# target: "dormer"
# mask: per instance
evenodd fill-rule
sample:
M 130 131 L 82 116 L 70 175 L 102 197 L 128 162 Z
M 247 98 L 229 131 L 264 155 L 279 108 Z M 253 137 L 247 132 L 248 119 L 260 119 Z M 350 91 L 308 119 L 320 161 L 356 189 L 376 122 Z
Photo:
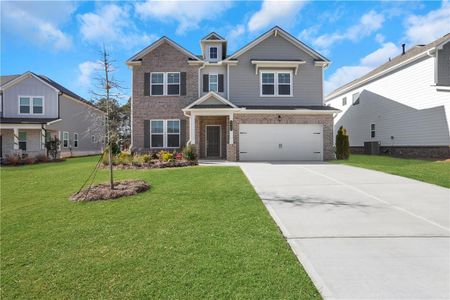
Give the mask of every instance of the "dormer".
M 215 32 L 211 32 L 211 33 L 204 37 L 200 42 L 204 61 L 210 62 L 215 63 L 213 62 L 218 62 L 226 58 L 226 54 L 227 42 L 224 38 Z

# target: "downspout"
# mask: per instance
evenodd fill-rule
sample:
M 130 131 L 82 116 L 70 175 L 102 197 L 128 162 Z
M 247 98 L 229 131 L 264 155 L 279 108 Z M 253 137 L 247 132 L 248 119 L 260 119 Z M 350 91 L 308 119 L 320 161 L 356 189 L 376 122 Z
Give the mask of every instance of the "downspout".
M 185 112 L 187 111 L 183 111 L 184 116 L 185 116 L 189 118 L 189 140 L 187 142 L 188 145 L 191 144 L 191 133 L 190 118 L 192 117 Z

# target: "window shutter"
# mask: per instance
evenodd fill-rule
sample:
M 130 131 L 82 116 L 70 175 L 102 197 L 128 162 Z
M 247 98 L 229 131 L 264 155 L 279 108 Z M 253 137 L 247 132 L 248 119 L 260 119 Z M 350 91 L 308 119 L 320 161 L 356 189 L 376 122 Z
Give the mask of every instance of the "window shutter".
M 209 74 L 203 74 L 203 92 L 208 92 L 209 90 Z
M 144 148 L 150 148 L 150 120 L 144 120 Z
M 186 145 L 187 140 L 186 137 L 187 134 L 186 129 L 186 121 L 185 119 L 181 119 L 180 122 L 180 148 Z
M 186 95 L 186 72 L 180 72 L 180 95 Z
M 223 93 L 224 91 L 224 75 L 222 74 L 218 74 L 218 92 Z
M 149 96 L 150 94 L 150 73 L 144 73 L 144 96 Z

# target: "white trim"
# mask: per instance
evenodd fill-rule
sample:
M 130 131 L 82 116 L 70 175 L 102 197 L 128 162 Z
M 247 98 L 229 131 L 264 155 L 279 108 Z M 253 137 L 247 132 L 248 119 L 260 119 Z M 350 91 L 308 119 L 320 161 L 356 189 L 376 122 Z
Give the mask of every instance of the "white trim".
M 62 134 L 62 144 L 63 148 L 69 148 L 70 140 L 69 132 L 67 131 L 63 131 Z M 67 134 L 67 146 L 64 146 L 64 142 L 65 140 L 64 136 L 66 132 Z
M 13 86 L 18 83 L 24 79 L 28 78 L 33 77 L 38 80 L 42 83 L 46 85 L 52 89 L 56 92 L 60 93 L 60 90 L 59 90 L 42 79 L 31 72 L 26 72 L 20 76 L 8 82 L 2 86 L 1 85 L 0 90 L 4 91 L 5 90 Z
M 149 95 L 152 96 L 165 96 L 165 72 L 151 72 L 150 75 L 150 82 L 149 89 L 150 87 Z M 152 86 L 155 85 L 162 85 L 162 94 L 157 94 L 153 95 L 152 90 Z M 163 76 L 162 75 L 163 80 L 162 83 L 160 83 L 154 84 L 152 79 L 153 75 L 159 75 L 157 74 L 162 74 Z
M 222 36 L 221 36 L 215 32 L 213 31 L 203 38 L 202 39 L 201 41 L 213 41 L 215 42 L 224 41 L 226 42 L 226 40 L 224 40 Z M 212 40 L 208 40 L 208 39 L 211 35 L 215 35 L 215 36 L 220 39 Z
M 219 124 L 220 125 L 212 124 L 208 124 L 210 125 L 205 125 L 205 157 L 208 158 L 207 144 L 208 140 L 207 133 L 207 127 L 219 127 L 219 157 L 222 157 L 222 138 L 221 125 Z M 213 157 L 215 157 L 214 155 Z
M 159 72 L 151 72 L 150 75 L 150 88 L 149 95 L 152 96 L 170 96 L 168 97 L 175 96 L 180 96 L 181 94 L 181 72 L 163 72 L 157 71 Z M 168 79 L 168 75 L 170 74 L 178 74 L 178 94 L 168 94 L 168 85 L 169 87 Z M 155 84 L 152 82 L 152 78 L 153 74 L 163 74 L 163 81 L 164 82 Z M 159 94 L 153 95 L 152 90 L 152 86 L 154 85 L 162 85 L 163 89 L 163 94 Z M 169 84 L 172 85 L 177 85 L 175 84 Z
M 435 88 L 436 86 L 436 90 L 441 91 L 450 91 L 450 86 L 442 86 L 436 85 Z
M 191 58 L 197 61 L 201 60 L 200 59 L 190 52 L 179 45 L 175 42 L 164 36 L 149 46 L 145 48 L 126 61 L 126 64 L 131 65 L 136 65 L 135 60 L 139 59 L 151 52 L 157 48 L 165 42 L 169 44 L 185 54 Z
M 374 123 L 370 123 L 370 127 L 369 125 L 370 131 L 370 139 L 375 139 L 376 137 L 376 124 Z M 372 132 L 375 135 L 373 136 L 372 137 Z M 372 130 L 372 126 L 373 124 L 373 128 Z
M 210 45 L 206 48 L 208 49 L 207 54 L 207 59 L 212 62 L 214 61 L 218 61 L 219 59 L 219 49 L 218 45 Z M 216 58 L 211 58 L 211 50 L 212 48 L 216 48 Z
M 150 122 L 149 134 L 150 136 L 150 145 L 149 145 L 151 149 L 177 149 L 181 147 L 181 123 L 180 119 L 151 119 Z M 167 122 L 169 121 L 177 121 L 179 126 L 179 132 L 177 133 L 168 133 L 167 126 Z M 161 147 L 153 147 L 152 142 L 152 135 L 162 135 L 163 137 L 163 146 Z M 152 133 L 152 122 L 162 122 L 163 124 L 163 132 L 161 133 Z M 169 147 L 168 144 L 168 135 L 178 135 L 178 147 Z
M 224 60 L 225 61 L 229 61 L 234 58 L 238 57 L 260 43 L 269 37 L 273 35 L 277 36 L 278 34 L 302 50 L 306 52 L 312 56 L 319 59 L 324 60 L 324 62 L 329 64 L 330 62 L 329 60 L 314 50 L 293 37 L 282 29 L 276 26 L 270 30 L 242 48 Z
M 238 107 L 231 102 L 218 94 L 214 92 L 211 91 L 206 94 L 189 105 L 183 109 L 182 108 L 183 111 L 191 109 L 194 106 L 200 104 L 205 101 L 210 97 L 213 97 L 225 104 L 226 104 L 232 107 L 232 108 L 236 108 Z
M 293 97 L 293 72 L 290 70 L 261 70 L 259 75 L 260 79 L 259 81 L 260 83 L 260 97 L 277 97 L 275 98 L 284 97 Z M 278 74 L 281 73 L 289 73 L 290 75 L 290 85 L 289 83 L 290 89 L 290 94 L 288 95 L 279 95 L 279 91 Z M 263 74 L 274 74 L 274 94 L 268 95 L 263 94 L 262 87 L 263 85 L 262 80 Z M 280 84 L 283 85 L 288 85 L 286 84 Z
M 73 146 L 74 148 L 78 148 L 79 139 L 77 138 L 79 137 L 78 133 L 75 133 L 74 131 L 73 136 Z
M 256 66 L 255 67 L 255 74 L 258 74 L 258 70 L 261 68 L 282 68 L 280 69 L 286 68 L 290 68 L 294 69 L 294 74 L 297 75 L 299 66 L 306 63 L 305 61 L 278 61 L 276 60 L 270 61 L 252 60 L 251 63 Z
M 20 124 L 6 123 L 1 123 L 0 125 L 0 129 L 36 129 L 40 129 L 42 128 L 41 124 Z
M 282 110 L 276 109 L 278 110 L 252 109 L 241 109 L 237 111 L 234 113 L 243 114 L 303 114 L 301 115 L 307 114 L 305 115 L 311 114 L 315 115 L 326 114 L 333 114 L 341 112 L 340 110 L 318 110 L 300 109 L 286 110 Z
M 37 116 L 45 115 L 45 97 L 43 96 L 38 96 L 22 95 L 18 95 L 18 115 L 39 115 Z M 21 105 L 20 104 L 20 99 L 23 98 L 28 98 L 29 100 L 29 113 L 21 113 L 20 110 Z M 34 113 L 34 100 L 35 98 L 39 98 L 42 99 L 42 113 Z

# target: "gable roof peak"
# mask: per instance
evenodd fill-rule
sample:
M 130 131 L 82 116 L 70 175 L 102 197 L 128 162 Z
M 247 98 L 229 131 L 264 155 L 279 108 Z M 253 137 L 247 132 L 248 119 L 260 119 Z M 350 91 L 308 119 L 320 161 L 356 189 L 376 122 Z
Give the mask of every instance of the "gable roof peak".
M 212 32 L 208 34 L 200 40 L 203 41 L 226 41 L 225 38 L 213 31 L 214 32 Z

